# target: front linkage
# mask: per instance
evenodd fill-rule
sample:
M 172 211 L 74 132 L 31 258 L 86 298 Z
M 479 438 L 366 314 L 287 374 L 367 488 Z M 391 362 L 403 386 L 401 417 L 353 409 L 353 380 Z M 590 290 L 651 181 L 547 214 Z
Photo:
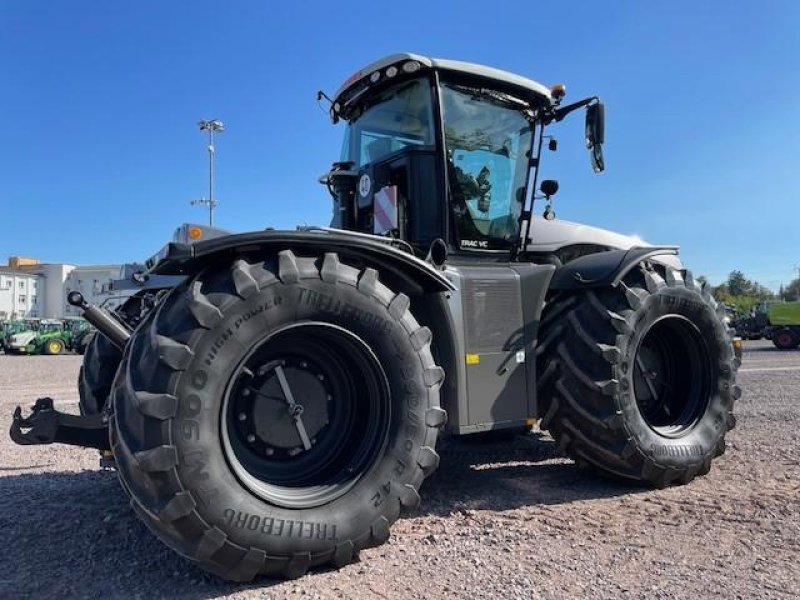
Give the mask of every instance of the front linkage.
M 103 451 L 111 451 L 108 435 L 108 418 L 107 414 L 87 415 L 75 415 L 63 413 L 55 409 L 53 399 L 49 397 L 37 399 L 29 417 L 23 417 L 21 407 L 17 406 L 14 413 L 9 435 L 15 443 L 22 445 L 33 445 L 59 443 L 97 449 Z
M 74 415 L 60 412 L 54 408 L 54 400 L 48 396 L 36 400 L 29 416 L 23 418 L 21 407 L 17 406 L 14 413 L 10 430 L 10 436 L 15 443 L 22 445 L 36 445 L 58 443 L 98 449 L 106 455 L 111 450 L 108 432 L 109 415 L 106 411 L 90 415 Z M 132 334 L 127 326 L 116 319 L 107 311 L 99 307 L 88 304 L 79 292 L 71 292 L 68 297 L 68 302 L 84 311 L 84 318 L 93 325 L 115 345 L 122 350 Z

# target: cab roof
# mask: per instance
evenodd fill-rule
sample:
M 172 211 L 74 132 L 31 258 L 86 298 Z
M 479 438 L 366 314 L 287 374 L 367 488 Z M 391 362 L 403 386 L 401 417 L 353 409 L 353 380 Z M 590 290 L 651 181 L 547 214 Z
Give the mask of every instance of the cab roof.
M 376 71 L 380 72 L 394 64 L 399 68 L 404 64 L 410 61 L 417 61 L 422 68 L 434 69 L 440 72 L 484 79 L 512 89 L 522 96 L 528 97 L 532 95 L 549 103 L 553 102 L 551 91 L 548 87 L 533 80 L 502 70 L 478 64 L 446 59 L 433 58 L 411 53 L 400 53 L 387 56 L 364 67 L 349 77 L 336 93 L 334 102 L 340 101 L 343 94 Z

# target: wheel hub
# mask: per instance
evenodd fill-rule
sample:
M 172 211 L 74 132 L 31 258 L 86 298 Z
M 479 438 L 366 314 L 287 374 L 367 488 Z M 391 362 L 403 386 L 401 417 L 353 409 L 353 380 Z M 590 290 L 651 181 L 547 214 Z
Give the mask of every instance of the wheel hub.
M 286 359 L 277 361 L 270 361 L 258 368 L 241 388 L 234 402 L 239 432 L 256 452 L 272 455 L 277 451 L 293 455 L 306 451 L 299 427 L 303 427 L 311 447 L 317 444 L 317 439 L 330 422 L 330 406 L 334 394 L 320 366 L 309 360 Z M 283 390 L 277 368 L 282 368 L 293 402 L 289 402 Z
M 367 472 L 381 452 L 388 434 L 390 397 L 386 375 L 374 354 L 362 339 L 345 329 L 328 323 L 304 322 L 285 326 L 254 345 L 233 373 L 223 403 L 222 441 L 227 460 L 240 481 L 256 495 L 274 504 L 295 508 L 318 506 L 341 496 Z
M 650 427 L 662 436 L 671 437 L 682 435 L 699 421 L 709 403 L 713 375 L 706 343 L 695 326 L 685 318 L 671 315 L 655 322 L 645 333 L 636 351 L 633 369 L 633 384 L 635 397 L 641 416 Z

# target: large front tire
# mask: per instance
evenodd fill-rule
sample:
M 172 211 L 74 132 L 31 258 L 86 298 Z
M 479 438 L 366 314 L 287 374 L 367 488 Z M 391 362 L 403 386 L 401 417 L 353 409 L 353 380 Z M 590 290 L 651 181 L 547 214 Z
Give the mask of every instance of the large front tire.
M 655 270 L 643 268 L 629 275 L 618 287 L 560 294 L 551 299 L 543 312 L 541 341 L 538 349 L 539 397 L 542 408 L 542 428 L 549 430 L 561 450 L 578 462 L 623 479 L 659 487 L 691 481 L 695 476 L 709 472 L 712 460 L 725 451 L 724 434 L 734 426 L 733 402 L 741 393 L 735 382 L 737 363 L 728 331 L 708 290 L 696 283 L 689 272 L 663 271 L 664 278 Z
M 430 329 L 420 326 L 409 310 L 409 297 L 391 292 L 370 268 L 361 271 L 339 262 L 336 254 L 303 258 L 284 250 L 276 258 L 239 260 L 229 267 L 212 269 L 175 289 L 136 331 L 126 349 L 113 391 L 112 444 L 121 480 L 139 516 L 158 537 L 176 551 L 225 579 L 245 581 L 262 574 L 298 577 L 317 564 L 345 565 L 362 549 L 385 542 L 401 508 L 417 506 L 421 482 L 439 465 L 434 443 L 446 417 L 439 405 L 439 389 L 445 373 L 432 361 Z M 293 389 L 306 436 L 288 415 L 296 413 L 283 384 Z

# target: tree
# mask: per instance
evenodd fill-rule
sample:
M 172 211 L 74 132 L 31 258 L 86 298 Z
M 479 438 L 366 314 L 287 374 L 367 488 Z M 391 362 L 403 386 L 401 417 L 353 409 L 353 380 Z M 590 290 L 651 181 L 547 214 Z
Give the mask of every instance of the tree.
M 731 295 L 727 284 L 724 283 L 712 288 L 714 297 L 717 301 L 728 302 L 730 301 Z
M 753 286 L 751 281 L 747 279 L 743 273 L 738 270 L 734 270 L 729 275 L 727 285 L 729 293 L 733 296 L 744 296 L 750 294 Z
M 742 271 L 734 270 L 729 275 L 727 281 L 713 288 L 713 294 L 717 301 L 733 306 L 741 314 L 745 314 L 750 311 L 752 307 L 760 302 L 775 298 L 774 292 L 756 281 L 749 280 Z
M 788 300 L 800 300 L 800 277 L 799 277 L 788 284 L 783 290 L 783 299 Z

